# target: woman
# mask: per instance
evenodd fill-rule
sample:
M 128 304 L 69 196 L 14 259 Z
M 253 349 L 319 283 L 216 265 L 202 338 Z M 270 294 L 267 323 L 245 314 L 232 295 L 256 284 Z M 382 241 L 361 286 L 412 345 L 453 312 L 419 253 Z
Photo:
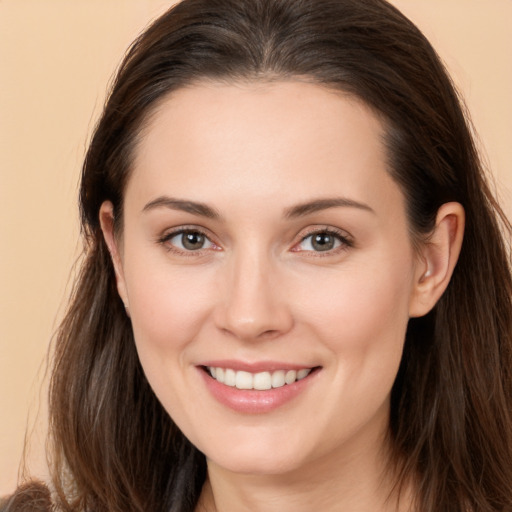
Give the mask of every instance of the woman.
M 50 398 L 53 459 L 52 501 L 57 510 L 136 511 L 324 510 L 493 511 L 512 509 L 511 424 L 511 283 L 508 256 L 500 229 L 510 227 L 488 190 L 466 120 L 453 87 L 430 44 L 408 20 L 383 0 L 185 0 L 160 18 L 134 43 L 121 67 L 87 153 L 82 175 L 81 210 L 88 253 L 57 342 Z M 3 507 L 7 511 L 50 507 L 48 491 L 35 485 L 21 490 Z

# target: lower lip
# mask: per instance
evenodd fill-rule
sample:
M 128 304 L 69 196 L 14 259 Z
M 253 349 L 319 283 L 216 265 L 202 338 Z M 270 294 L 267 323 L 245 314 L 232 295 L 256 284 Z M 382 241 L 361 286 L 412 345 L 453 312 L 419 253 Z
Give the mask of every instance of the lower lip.
M 207 388 L 217 401 L 233 410 L 237 412 L 249 414 L 256 414 L 267 413 L 277 409 L 292 400 L 307 389 L 314 379 L 318 372 L 318 370 L 313 371 L 306 377 L 291 384 L 287 384 L 281 387 L 267 390 L 243 390 L 220 383 L 209 375 L 203 368 L 199 368 Z

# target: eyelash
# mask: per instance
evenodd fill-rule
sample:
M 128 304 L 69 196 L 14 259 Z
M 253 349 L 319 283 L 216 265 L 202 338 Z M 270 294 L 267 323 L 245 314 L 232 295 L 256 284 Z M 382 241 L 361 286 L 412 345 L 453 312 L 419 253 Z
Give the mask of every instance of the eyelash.
M 348 233 L 331 227 L 324 227 L 318 228 L 318 227 L 310 230 L 303 236 L 302 236 L 300 241 L 292 247 L 292 252 L 300 252 L 308 254 L 311 257 L 327 257 L 345 251 L 354 246 L 354 242 Z M 339 242 L 339 246 L 324 251 L 304 250 L 297 249 L 297 247 L 303 243 L 309 238 L 310 238 L 316 235 L 327 235 L 332 237 Z
M 182 227 L 164 235 L 158 239 L 158 243 L 162 244 L 168 252 L 173 252 L 179 255 L 190 256 L 196 256 L 202 254 L 204 250 L 210 250 L 210 248 L 202 248 L 195 250 L 191 250 L 181 249 L 172 244 L 169 243 L 170 240 L 181 235 L 188 234 L 194 234 L 202 236 L 211 244 L 214 246 L 214 250 L 219 250 L 219 246 L 212 241 L 210 236 L 204 230 L 194 227 Z
M 313 228 L 302 236 L 299 242 L 294 245 L 291 250 L 293 252 L 310 253 L 309 256 L 316 257 L 322 257 L 331 256 L 354 246 L 353 240 L 346 232 L 329 227 Z M 158 239 L 158 243 L 162 244 L 168 251 L 187 256 L 197 256 L 203 253 L 204 250 L 211 250 L 211 247 L 192 250 L 181 249 L 168 242 L 178 236 L 186 234 L 195 234 L 204 237 L 209 243 L 213 245 L 213 250 L 220 250 L 220 248 L 203 229 L 192 227 L 182 227 L 164 235 Z M 339 244 L 338 246 L 324 251 L 302 250 L 297 248 L 309 238 L 317 235 L 325 235 L 334 237 Z

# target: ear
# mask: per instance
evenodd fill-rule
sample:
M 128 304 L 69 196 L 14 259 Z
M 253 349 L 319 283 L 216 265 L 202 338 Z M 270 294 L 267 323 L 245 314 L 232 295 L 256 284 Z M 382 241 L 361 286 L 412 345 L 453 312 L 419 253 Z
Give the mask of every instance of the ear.
M 121 253 L 119 249 L 119 241 L 116 237 L 114 227 L 114 210 L 113 205 L 110 201 L 106 201 L 101 204 L 99 215 L 99 219 L 102 232 L 111 257 L 115 272 L 118 293 L 124 304 L 128 315 L 128 297 L 122 262 Z
M 414 287 L 411 299 L 409 311 L 410 317 L 419 317 L 425 315 L 432 309 L 446 289 L 448 285 L 459 256 L 463 240 L 465 216 L 464 210 L 461 204 L 455 202 L 451 202 L 442 205 L 438 211 L 434 230 L 421 247 L 419 260 L 415 274 Z

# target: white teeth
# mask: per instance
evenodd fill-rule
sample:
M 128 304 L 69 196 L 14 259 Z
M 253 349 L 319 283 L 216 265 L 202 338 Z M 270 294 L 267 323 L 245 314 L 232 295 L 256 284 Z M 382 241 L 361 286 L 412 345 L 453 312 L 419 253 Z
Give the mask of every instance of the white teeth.
M 296 381 L 297 376 L 297 372 L 294 370 L 288 370 L 285 376 L 285 380 L 286 384 L 291 384 Z
M 300 380 L 304 378 L 309 374 L 311 370 L 309 369 L 302 369 L 297 372 L 297 380 Z
M 224 384 L 233 387 L 236 385 L 236 373 L 234 370 L 230 369 L 226 369 L 225 371 L 224 378 Z
M 215 380 L 228 386 L 235 387 L 242 390 L 248 390 L 252 389 L 259 390 L 267 390 L 284 386 L 285 384 L 289 385 L 308 376 L 312 369 L 308 368 L 297 370 L 279 370 L 272 372 L 261 372 L 254 374 L 244 371 L 237 371 L 228 368 L 214 367 L 207 367 L 210 374 Z
M 259 390 L 267 390 L 272 388 L 272 378 L 270 372 L 262 372 L 254 375 L 253 381 L 253 385 L 254 389 Z
M 253 387 L 253 377 L 251 373 L 243 371 L 239 371 L 237 372 L 236 373 L 235 384 L 238 389 L 252 389 Z
M 284 370 L 278 370 L 280 371 L 273 372 L 271 380 L 272 387 L 275 388 L 281 387 L 285 385 L 285 374 Z

